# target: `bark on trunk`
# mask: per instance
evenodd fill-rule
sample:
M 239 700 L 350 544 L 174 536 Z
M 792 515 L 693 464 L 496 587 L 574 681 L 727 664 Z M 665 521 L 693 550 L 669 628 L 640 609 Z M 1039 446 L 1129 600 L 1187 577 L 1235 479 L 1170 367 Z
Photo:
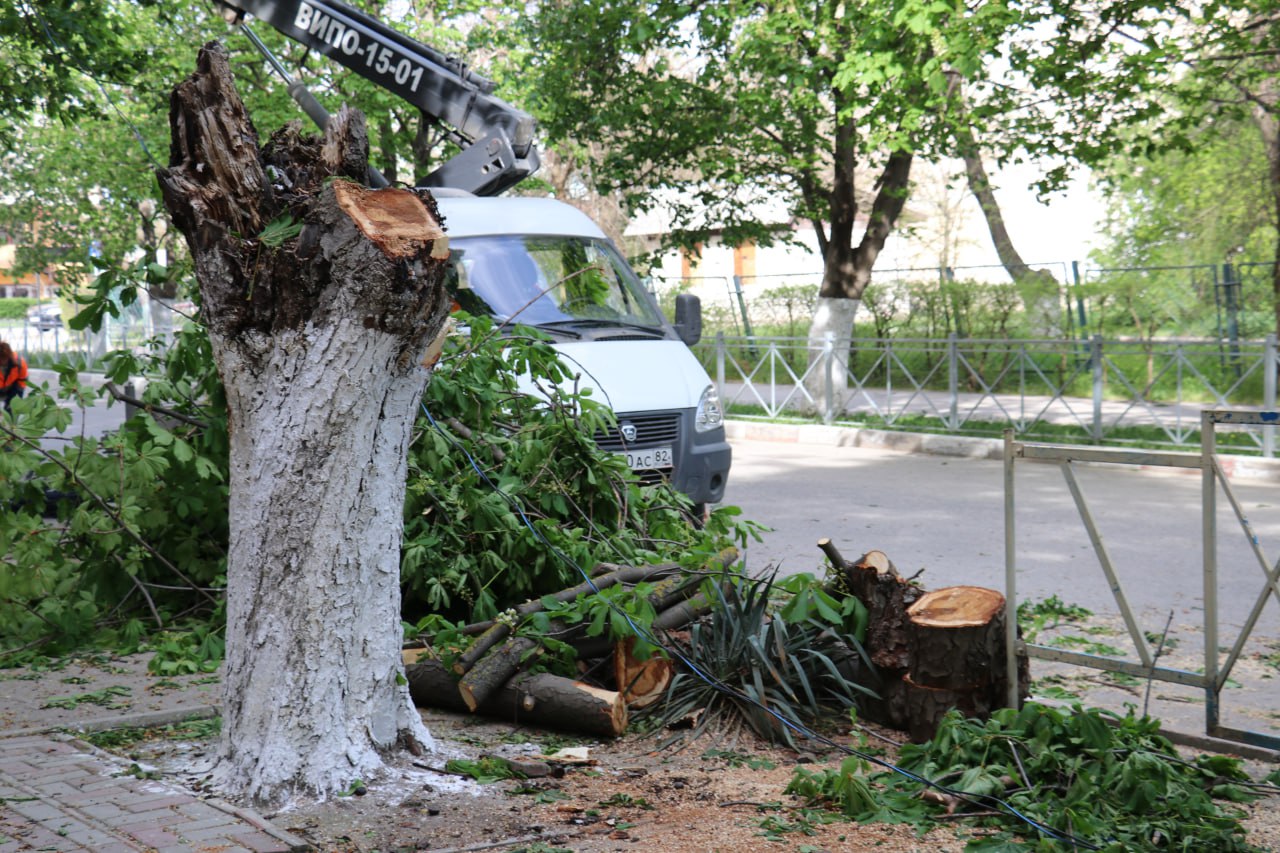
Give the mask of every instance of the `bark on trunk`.
M 195 74 L 175 89 L 171 102 L 171 165 L 159 175 L 165 203 L 191 249 L 203 298 L 204 316 L 228 399 L 231 449 L 226 662 L 221 750 L 214 780 L 221 789 L 270 803 L 296 791 L 325 794 L 377 773 L 384 753 L 401 744 L 417 750 L 431 741 L 402 680 L 399 611 L 399 555 L 409 433 L 429 373 L 420 360 L 444 322 L 449 304 L 442 285 L 447 246 L 432 199 L 402 190 L 368 191 L 356 183 L 366 174 L 368 147 L 362 116 L 346 109 L 334 117 L 323 140 L 302 135 L 296 122 L 279 131 L 264 148 L 233 87 L 226 52 L 213 42 L 201 49 Z
M 906 728 L 907 716 L 903 703 L 903 681 L 911 661 L 911 639 L 907 609 L 923 594 L 922 590 L 902 579 L 887 556 L 879 550 L 869 551 L 853 563 L 844 560 L 829 539 L 824 538 L 817 544 L 832 563 L 836 579 L 830 586 L 833 594 L 854 596 L 867 608 L 868 618 L 864 649 L 874 668 L 869 672 L 858 655 L 850 655 L 842 664 L 846 678 L 871 687 L 878 697 L 866 700 L 861 708 L 862 715 L 868 720 L 901 729 Z
M 1062 325 L 1059 321 L 1059 284 L 1047 270 L 1035 270 L 1027 265 L 1016 248 L 1010 236 L 983 161 L 980 150 L 968 121 L 967 109 L 958 75 L 952 78 L 952 104 L 958 115 L 956 134 L 965 168 L 968 188 L 978 203 L 1001 264 L 1016 286 L 1035 333 L 1047 335 L 1060 333 Z
M 984 719 L 1007 702 L 1008 684 L 1005 662 L 1004 596 L 995 590 L 969 586 L 956 586 L 929 592 L 920 597 L 907 611 L 912 635 L 910 668 L 903 685 L 908 730 L 913 740 L 922 741 L 931 738 L 945 713 L 955 707 L 967 716 Z M 1029 684 L 1029 670 L 1019 665 L 1020 696 L 1025 696 Z

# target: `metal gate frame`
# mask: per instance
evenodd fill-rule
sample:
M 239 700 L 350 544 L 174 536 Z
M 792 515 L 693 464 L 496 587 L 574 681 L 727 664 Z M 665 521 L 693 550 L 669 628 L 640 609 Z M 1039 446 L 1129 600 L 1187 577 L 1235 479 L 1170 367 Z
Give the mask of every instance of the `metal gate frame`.
M 1268 562 L 1216 454 L 1216 425 L 1221 424 L 1272 427 L 1280 425 L 1280 411 L 1204 410 L 1201 416 L 1201 449 L 1200 454 L 1092 448 L 1015 441 L 1012 428 L 1004 431 L 1004 482 L 1006 597 L 1006 665 L 1010 673 L 1016 671 L 1016 656 L 1021 647 L 1031 657 L 1126 674 L 1137 677 L 1197 687 L 1205 691 L 1205 735 L 1212 739 L 1280 751 L 1280 737 L 1261 732 L 1223 727 L 1220 721 L 1221 693 L 1269 598 L 1274 596 L 1280 604 L 1280 562 Z M 1201 473 L 1204 626 L 1204 673 L 1157 666 L 1145 637 L 1138 626 L 1073 470 L 1075 462 L 1199 469 Z M 1137 653 L 1138 661 L 1122 660 L 1028 643 L 1017 638 L 1015 510 L 1015 462 L 1057 463 L 1061 469 Z M 1217 491 L 1220 484 L 1265 575 L 1265 582 L 1224 663 L 1220 660 L 1219 647 L 1217 540 Z M 1010 680 L 1009 706 L 1018 707 L 1017 680 Z

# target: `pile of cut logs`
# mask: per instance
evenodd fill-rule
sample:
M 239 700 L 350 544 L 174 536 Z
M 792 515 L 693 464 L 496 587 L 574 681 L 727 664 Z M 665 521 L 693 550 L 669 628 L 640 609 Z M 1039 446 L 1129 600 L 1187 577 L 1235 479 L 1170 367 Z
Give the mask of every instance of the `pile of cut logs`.
M 671 661 L 655 656 L 642 661 L 633 654 L 634 640 L 619 642 L 586 635 L 586 626 L 551 622 L 549 635 L 575 648 L 581 673 L 591 672 L 595 680 L 612 685 L 607 689 L 549 673 L 522 672 L 540 652 L 539 640 L 515 632 L 511 626 L 545 609 L 541 599 L 520 604 L 506 619 L 467 625 L 462 632 L 476 638 L 449 668 L 429 649 L 405 649 L 404 657 L 411 696 L 418 706 L 480 714 L 517 723 L 530 723 L 588 734 L 619 736 L 626 730 L 629 709 L 643 708 L 662 698 L 673 675 Z M 620 585 L 652 584 L 647 600 L 657 615 L 651 626 L 654 633 L 680 629 L 710 610 L 710 603 L 697 590 L 707 574 L 727 570 L 739 557 L 732 547 L 721 552 L 705 572 L 689 573 L 675 563 L 641 566 L 598 565 L 592 579 L 550 596 L 560 602 L 570 602 L 582 595 Z
M 853 563 L 845 560 L 828 538 L 818 543 L 833 567 L 826 590 L 835 596 L 854 595 L 869 611 L 864 647 L 871 666 L 852 653 L 840 664 L 843 676 L 878 692 L 859 709 L 863 718 L 907 732 L 914 741 L 928 740 L 947 711 L 956 707 L 968 716 L 984 718 L 1007 702 L 1008 686 L 1005 663 L 1004 598 L 998 591 L 972 586 L 951 587 L 930 592 L 901 577 L 884 552 L 870 551 Z M 634 641 L 620 642 L 586 635 L 585 626 L 550 622 L 549 635 L 575 648 L 579 669 L 604 687 L 552 674 L 523 671 L 540 652 L 540 640 L 513 631 L 513 624 L 545 609 L 541 599 L 522 604 L 504 620 L 472 624 L 462 630 L 476 639 L 448 666 L 428 649 L 405 650 L 406 673 L 412 697 L 419 706 L 474 713 L 518 723 L 527 723 L 602 736 L 619 736 L 626 730 L 629 709 L 640 709 L 661 699 L 674 675 L 671 661 L 656 656 L 640 661 L 633 653 Z M 646 566 L 600 565 L 591 580 L 551 596 L 562 603 L 617 585 L 652 584 L 647 600 L 658 615 L 651 625 L 655 634 L 680 629 L 710 611 L 710 603 L 697 589 L 708 574 L 729 568 L 737 559 L 737 551 L 728 548 L 702 573 L 687 573 L 674 563 Z M 1027 696 L 1029 671 L 1025 652 L 1018 657 L 1019 696 Z

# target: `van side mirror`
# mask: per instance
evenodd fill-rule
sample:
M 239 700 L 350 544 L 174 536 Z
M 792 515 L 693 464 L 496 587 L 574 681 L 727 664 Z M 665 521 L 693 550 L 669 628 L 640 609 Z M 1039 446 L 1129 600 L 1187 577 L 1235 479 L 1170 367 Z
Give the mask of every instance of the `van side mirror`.
M 688 346 L 692 347 L 700 341 L 702 334 L 702 320 L 700 299 L 696 295 L 684 293 L 676 295 L 675 302 L 675 312 L 674 327 L 680 339 Z

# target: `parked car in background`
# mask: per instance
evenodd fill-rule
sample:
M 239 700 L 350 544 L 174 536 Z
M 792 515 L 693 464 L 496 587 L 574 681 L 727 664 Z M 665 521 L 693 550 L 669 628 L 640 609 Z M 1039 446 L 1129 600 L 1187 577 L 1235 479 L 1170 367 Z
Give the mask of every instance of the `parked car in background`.
M 61 328 L 63 324 L 61 306 L 56 303 L 44 303 L 33 306 L 28 309 L 27 316 L 28 325 L 37 327 L 41 331 L 46 331 Z

